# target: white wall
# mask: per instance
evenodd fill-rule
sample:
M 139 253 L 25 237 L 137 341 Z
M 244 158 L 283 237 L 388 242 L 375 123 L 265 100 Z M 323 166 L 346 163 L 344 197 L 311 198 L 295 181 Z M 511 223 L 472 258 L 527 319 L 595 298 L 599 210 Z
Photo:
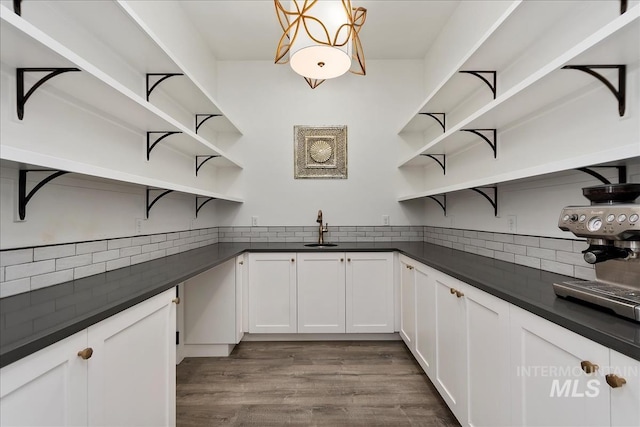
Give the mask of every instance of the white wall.
M 227 148 L 230 155 L 244 160 L 244 171 L 233 184 L 223 184 L 232 194 L 241 193 L 245 200 L 241 206 L 218 210 L 221 225 L 251 225 L 251 216 L 259 216 L 259 225 L 314 225 L 318 209 L 323 209 L 325 220 L 331 225 L 382 225 L 382 215 L 390 215 L 392 225 L 423 224 L 420 209 L 397 203 L 397 188 L 403 178 L 397 169 L 397 160 L 408 148 L 396 133 L 400 123 L 410 116 L 421 98 L 423 69 L 422 61 L 367 61 L 367 76 L 348 75 L 326 81 L 314 91 L 286 65 L 275 65 L 269 61 L 246 62 L 218 61 L 218 94 L 220 102 L 232 115 L 243 117 L 243 138 Z M 348 129 L 348 179 L 294 179 L 293 162 L 294 146 L 293 125 L 346 125 Z
M 424 225 L 507 233 L 565 238 L 576 238 L 573 234 L 560 230 L 557 225 L 561 209 L 571 205 L 589 205 L 589 201 L 582 195 L 582 188 L 603 184 L 586 173 L 575 171 L 565 171 L 535 178 L 500 184 L 498 188 L 498 217 L 494 217 L 493 208 L 483 197 L 470 190 L 455 192 L 447 195 L 447 216 L 445 217 L 441 208 L 431 200 L 427 201 Z M 640 183 L 640 158 L 627 160 L 627 182 Z M 617 170 L 595 169 L 594 170 L 608 178 L 612 183 L 617 183 Z M 515 229 L 510 229 L 509 222 L 512 217 L 515 221 Z
M 94 179 L 88 179 L 80 175 L 70 174 L 54 179 L 33 196 L 27 206 L 25 221 L 18 221 L 17 209 L 18 175 L 16 164 L 3 161 L 0 166 L 0 249 L 5 249 L 111 238 L 204 228 L 215 226 L 214 205 L 223 201 L 213 201 L 204 206 L 195 220 L 195 196 L 173 193 L 169 194 L 157 202 L 151 210 L 149 219 L 145 221 L 145 187 Z M 27 192 L 47 174 L 29 173 Z M 139 231 L 136 226 L 136 219 L 143 219 Z

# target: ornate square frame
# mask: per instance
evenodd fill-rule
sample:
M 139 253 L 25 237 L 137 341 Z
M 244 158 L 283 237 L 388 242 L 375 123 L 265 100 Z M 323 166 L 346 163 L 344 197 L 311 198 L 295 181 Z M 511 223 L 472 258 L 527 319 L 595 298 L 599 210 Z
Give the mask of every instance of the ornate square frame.
M 347 179 L 347 126 L 326 126 L 322 127 L 300 126 L 294 126 L 294 179 L 314 178 Z

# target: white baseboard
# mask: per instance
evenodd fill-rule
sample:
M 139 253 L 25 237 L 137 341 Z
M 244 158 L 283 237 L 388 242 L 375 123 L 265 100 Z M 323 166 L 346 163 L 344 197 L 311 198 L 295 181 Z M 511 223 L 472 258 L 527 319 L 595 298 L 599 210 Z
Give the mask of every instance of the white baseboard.
M 267 334 L 245 333 L 242 341 L 396 341 L 401 339 L 398 333 L 357 333 L 353 334 L 335 333 L 331 333 L 323 334 L 319 333 L 303 334 Z
M 185 357 L 227 357 L 232 351 L 236 344 L 206 344 L 201 345 L 191 344 L 184 344 L 183 355 Z

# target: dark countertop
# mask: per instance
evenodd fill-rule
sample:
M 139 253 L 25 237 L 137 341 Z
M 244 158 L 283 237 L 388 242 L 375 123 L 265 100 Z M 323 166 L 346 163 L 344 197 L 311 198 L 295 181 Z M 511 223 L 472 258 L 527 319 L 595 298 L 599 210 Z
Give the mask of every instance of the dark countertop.
M 0 300 L 0 367 L 5 366 L 170 288 L 183 281 L 245 252 L 306 252 L 329 251 L 338 252 L 397 251 L 417 261 L 434 268 L 630 357 L 640 361 L 640 324 L 579 303 L 557 298 L 552 287 L 552 282 L 571 280 L 569 277 L 422 242 L 390 242 L 360 243 L 341 242 L 338 246 L 319 249 L 305 247 L 303 243 L 220 243 L 104 273 L 5 298 Z

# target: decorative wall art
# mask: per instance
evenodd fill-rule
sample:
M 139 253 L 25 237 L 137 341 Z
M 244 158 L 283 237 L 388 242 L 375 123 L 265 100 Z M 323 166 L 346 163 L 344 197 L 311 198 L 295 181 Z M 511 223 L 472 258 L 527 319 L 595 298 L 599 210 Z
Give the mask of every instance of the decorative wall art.
M 294 179 L 309 178 L 347 179 L 347 126 L 339 126 L 313 127 L 309 126 L 294 126 Z

